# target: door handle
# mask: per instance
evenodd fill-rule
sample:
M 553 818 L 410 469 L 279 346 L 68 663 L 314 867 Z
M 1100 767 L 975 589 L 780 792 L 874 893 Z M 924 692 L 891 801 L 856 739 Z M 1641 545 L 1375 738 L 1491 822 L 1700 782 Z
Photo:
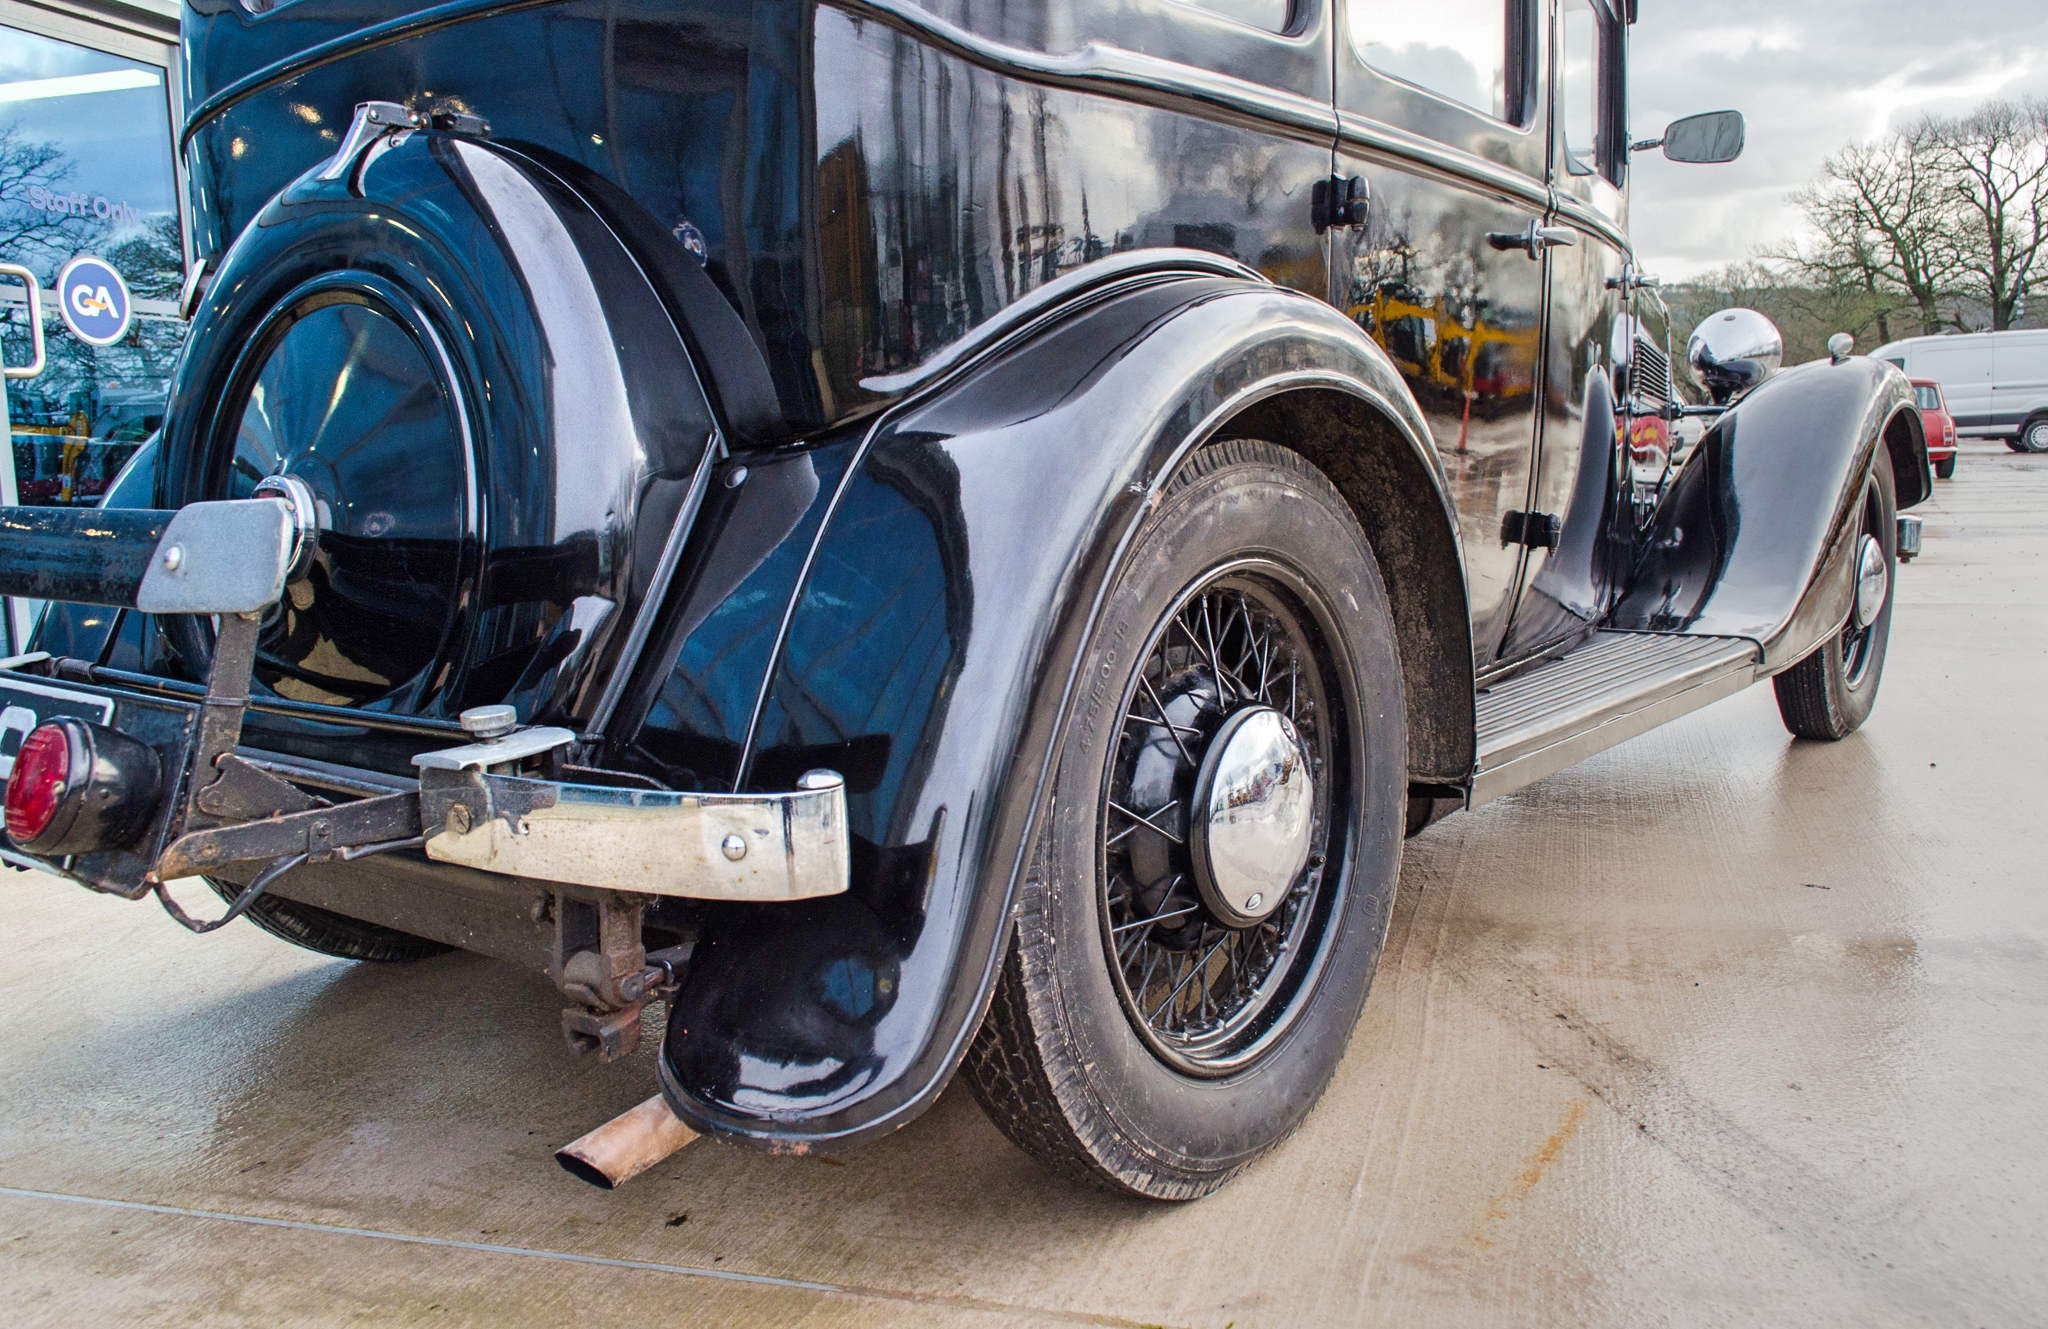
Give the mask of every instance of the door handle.
M 31 270 L 20 265 L 0 263 L 0 276 L 11 276 L 19 279 L 26 288 L 28 316 L 32 350 L 31 363 L 25 366 L 4 366 L 4 377 L 8 379 L 30 379 L 39 375 L 45 367 L 45 339 L 39 280 Z
M 1487 234 L 1487 241 L 1494 249 L 1503 251 L 1521 249 L 1533 260 L 1540 258 L 1543 252 L 1550 247 L 1576 245 L 1578 236 L 1576 231 L 1568 227 L 1544 226 L 1533 218 L 1522 232 L 1493 232 Z

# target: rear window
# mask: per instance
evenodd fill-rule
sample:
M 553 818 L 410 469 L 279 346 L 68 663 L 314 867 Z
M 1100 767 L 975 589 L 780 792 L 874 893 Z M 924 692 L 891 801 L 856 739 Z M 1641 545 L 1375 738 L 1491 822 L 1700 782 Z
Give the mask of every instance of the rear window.
M 1935 410 L 1942 409 L 1943 405 L 1938 387 L 1928 385 L 1916 387 L 1917 405 L 1924 410 Z
M 1440 0 L 1436 3 L 1419 3 L 1415 0 L 1351 0 L 1347 7 L 1351 40 L 1361 59 L 1378 70 L 1505 121 L 1512 118 L 1508 95 L 1509 24 L 1506 0 Z

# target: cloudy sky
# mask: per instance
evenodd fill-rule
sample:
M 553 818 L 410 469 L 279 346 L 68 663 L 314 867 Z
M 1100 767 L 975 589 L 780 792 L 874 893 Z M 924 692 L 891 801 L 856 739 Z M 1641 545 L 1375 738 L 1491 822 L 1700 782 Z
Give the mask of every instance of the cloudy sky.
M 1748 256 L 1751 248 L 1802 235 L 1801 220 L 1785 196 L 1811 178 L 1825 157 L 1853 140 L 1870 138 L 1927 112 L 1955 113 L 1995 97 L 2048 96 L 2048 0 L 1640 0 L 1640 19 L 1632 34 L 1632 127 L 1637 137 L 1652 137 L 1671 119 L 1691 112 L 1732 107 L 1745 113 L 1748 127 L 1746 154 L 1730 166 L 1692 166 L 1670 163 L 1655 151 L 1638 154 L 1632 188 L 1631 231 L 1646 270 L 1672 281 Z

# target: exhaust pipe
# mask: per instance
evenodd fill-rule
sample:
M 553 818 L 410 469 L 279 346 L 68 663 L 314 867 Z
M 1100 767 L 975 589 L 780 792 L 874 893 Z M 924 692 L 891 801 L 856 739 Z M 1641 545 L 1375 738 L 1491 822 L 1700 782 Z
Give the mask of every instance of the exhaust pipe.
M 677 1118 L 659 1093 L 555 1152 L 557 1161 L 567 1172 L 602 1189 L 613 1189 L 654 1166 L 697 1138 L 697 1133 Z

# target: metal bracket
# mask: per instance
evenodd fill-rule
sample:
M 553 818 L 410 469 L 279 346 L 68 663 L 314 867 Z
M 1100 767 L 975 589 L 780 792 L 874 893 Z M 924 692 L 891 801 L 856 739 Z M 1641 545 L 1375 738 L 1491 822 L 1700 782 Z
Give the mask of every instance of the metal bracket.
M 164 851 L 151 875 L 158 881 L 199 874 L 237 862 L 301 855 L 308 861 L 346 860 L 420 841 L 418 797 L 408 792 L 272 816 L 266 819 L 199 830 L 183 835 Z
M 565 727 L 536 726 L 472 744 L 419 754 L 413 758 L 413 765 L 423 770 L 461 771 L 466 770 L 494 770 L 575 742 L 576 734 Z
M 1332 176 L 1314 183 L 1311 198 L 1311 220 L 1316 233 L 1321 234 L 1330 229 L 1363 226 L 1370 219 L 1370 182 L 1363 176 Z
M 1512 511 L 1505 515 L 1502 528 L 1502 545 L 1520 544 L 1539 549 L 1555 549 L 1561 541 L 1561 520 L 1556 514 Z
M 331 182 L 350 175 L 361 158 L 365 167 L 374 155 L 368 151 L 381 143 L 380 151 L 400 145 L 413 131 L 428 128 L 428 120 L 403 105 L 391 102 L 371 101 L 358 104 L 351 123 L 335 153 L 315 175 L 318 180 Z
M 1642 288 L 1656 289 L 1661 287 L 1661 279 L 1657 276 L 1641 273 L 1631 265 L 1625 263 L 1619 276 L 1611 276 L 1606 279 L 1604 285 L 1606 289 L 1619 291 L 1626 294 Z

